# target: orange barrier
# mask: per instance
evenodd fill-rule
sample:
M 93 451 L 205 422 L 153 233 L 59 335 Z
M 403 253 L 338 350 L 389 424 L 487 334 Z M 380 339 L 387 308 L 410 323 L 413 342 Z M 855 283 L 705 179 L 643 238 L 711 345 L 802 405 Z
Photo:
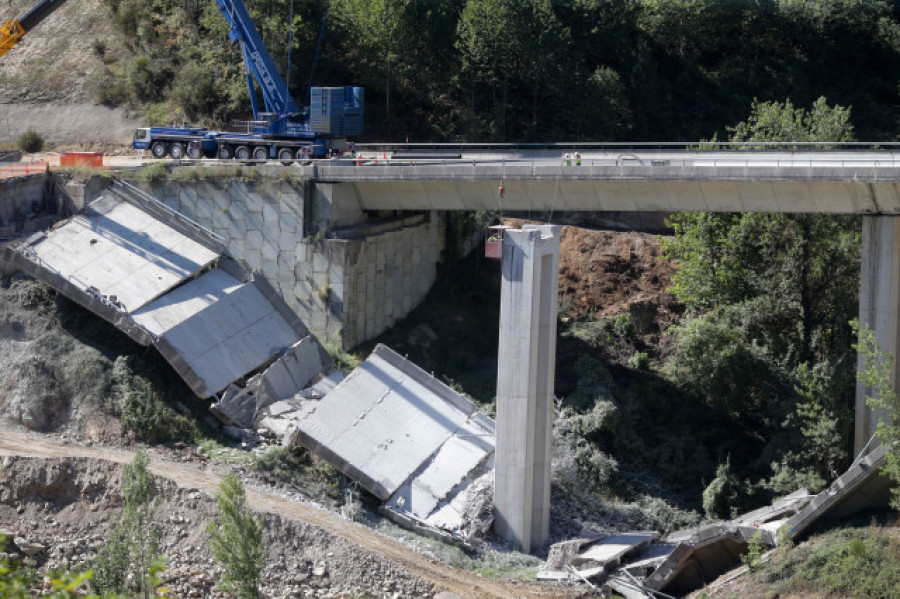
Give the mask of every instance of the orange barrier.
M 60 154 L 60 167 L 78 167 L 103 168 L 103 152 L 64 152 Z
M 49 162 L 43 162 L 21 163 L 4 163 L 0 162 L 0 178 L 9 178 L 22 176 L 32 174 L 37 174 L 49 172 Z

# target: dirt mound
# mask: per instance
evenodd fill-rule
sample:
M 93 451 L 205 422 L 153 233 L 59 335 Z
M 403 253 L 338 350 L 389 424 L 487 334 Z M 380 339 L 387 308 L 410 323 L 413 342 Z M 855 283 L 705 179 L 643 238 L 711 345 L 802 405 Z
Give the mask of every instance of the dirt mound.
M 89 565 L 117 518 L 121 507 L 120 490 L 122 466 L 95 459 L 41 459 L 5 456 L 0 462 L 0 477 L 7 481 L 0 495 L 0 524 L 15 540 L 15 549 L 30 555 L 36 567 L 77 569 Z M 313 525 L 289 520 L 271 513 L 264 516 L 268 554 L 262 580 L 262 595 L 268 597 L 305 596 L 345 596 L 349 595 L 418 597 L 434 595 L 434 587 L 408 572 L 405 568 Z M 160 503 L 157 513 L 164 526 L 161 546 L 168 559 L 166 583 L 173 597 L 223 596 L 212 589 L 221 571 L 209 554 L 206 544 L 205 524 L 215 513 L 215 499 L 203 491 L 180 488 L 170 480 L 156 478 L 156 485 Z
M 644 233 L 601 231 L 566 226 L 562 232 L 560 252 L 560 296 L 570 296 L 572 317 L 577 317 L 592 313 L 599 317 L 608 317 L 634 310 L 633 306 L 651 303 L 668 312 L 675 303 L 672 295 L 665 290 L 669 287 L 675 269 L 672 263 L 662 258 L 658 237 Z

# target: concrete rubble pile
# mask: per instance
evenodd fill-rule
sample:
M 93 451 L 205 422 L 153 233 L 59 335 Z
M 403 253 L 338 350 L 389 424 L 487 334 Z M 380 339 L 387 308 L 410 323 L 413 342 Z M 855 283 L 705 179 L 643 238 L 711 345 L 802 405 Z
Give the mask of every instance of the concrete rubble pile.
M 492 520 L 494 423 L 465 398 L 382 345 L 345 379 L 334 367 L 329 355 L 266 280 L 226 257 L 224 240 L 131 185 L 116 181 L 79 214 L 4 251 L 4 261 L 40 280 L 109 322 L 142 345 L 154 345 L 199 398 L 215 397 L 211 411 L 225 426 L 225 431 L 250 446 L 262 435 L 288 446 L 300 443 L 327 460 L 385 502 L 384 512 L 404 524 L 460 541 L 488 530 Z
M 702 587 L 720 575 L 740 565 L 740 558 L 754 537 L 771 547 L 799 538 L 818 519 L 838 519 L 868 507 L 888 505 L 891 482 L 880 471 L 887 453 L 886 446 L 880 446 L 860 458 L 828 488 L 813 497 L 804 488 L 779 499 L 772 504 L 727 521 L 673 533 L 661 539 L 657 532 L 637 531 L 560 542 L 551 547 L 544 568 L 537 575 L 538 579 L 579 581 L 598 589 L 617 593 L 628 599 L 639 599 L 663 596 L 680 596 Z

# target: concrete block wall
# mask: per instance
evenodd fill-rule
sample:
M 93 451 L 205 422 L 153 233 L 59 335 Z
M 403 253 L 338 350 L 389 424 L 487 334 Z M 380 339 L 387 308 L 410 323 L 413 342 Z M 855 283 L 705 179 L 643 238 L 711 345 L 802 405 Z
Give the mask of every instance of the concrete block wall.
M 260 271 L 318 339 L 350 348 L 382 332 L 408 313 L 425 297 L 436 277 L 436 266 L 444 246 L 443 219 L 435 212 L 419 224 L 351 240 L 326 238 L 334 217 L 343 226 L 365 221 L 365 215 L 353 206 L 352 197 L 339 201 L 341 192 L 316 191 L 300 182 L 287 180 L 263 181 L 232 179 L 212 179 L 197 181 L 168 181 L 156 185 L 138 184 L 168 206 L 214 232 L 225 240 L 227 253 L 254 270 Z M 305 206 L 305 194 L 316 194 L 316 206 Z M 315 218 L 315 223 L 306 223 L 306 218 Z M 313 224 L 318 234 L 311 234 Z
M 342 301 L 347 318 L 343 334 L 344 347 L 352 347 L 386 330 L 410 312 L 424 299 L 436 279 L 436 266 L 444 249 L 444 220 L 441 213 L 433 212 L 421 223 L 357 241 L 347 242 Z

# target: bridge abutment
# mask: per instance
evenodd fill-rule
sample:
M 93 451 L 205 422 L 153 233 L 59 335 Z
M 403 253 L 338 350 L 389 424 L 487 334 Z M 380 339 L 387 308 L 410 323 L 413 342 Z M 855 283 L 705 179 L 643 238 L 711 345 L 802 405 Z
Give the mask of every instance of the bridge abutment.
M 260 271 L 317 338 L 347 349 L 374 337 L 404 317 L 422 301 L 436 279 L 437 267 L 445 248 L 445 215 L 437 211 L 398 213 L 391 211 L 390 217 L 374 218 L 360 208 L 352 186 L 290 179 L 272 180 L 213 178 L 194 181 L 169 180 L 155 185 L 140 185 L 169 207 L 223 237 L 228 254 L 253 270 Z
M 900 216 L 886 215 L 863 215 L 861 258 L 861 275 L 859 301 L 859 326 L 867 326 L 872 329 L 881 350 L 891 353 L 895 358 L 892 370 L 892 381 L 895 389 L 900 388 L 900 372 L 897 367 L 896 357 L 900 355 Z M 860 452 L 875 432 L 879 419 L 888 416 L 884 412 L 870 409 L 866 403 L 867 389 L 857 380 L 855 410 L 854 454 Z M 862 360 L 858 358 L 858 370 L 862 368 Z

